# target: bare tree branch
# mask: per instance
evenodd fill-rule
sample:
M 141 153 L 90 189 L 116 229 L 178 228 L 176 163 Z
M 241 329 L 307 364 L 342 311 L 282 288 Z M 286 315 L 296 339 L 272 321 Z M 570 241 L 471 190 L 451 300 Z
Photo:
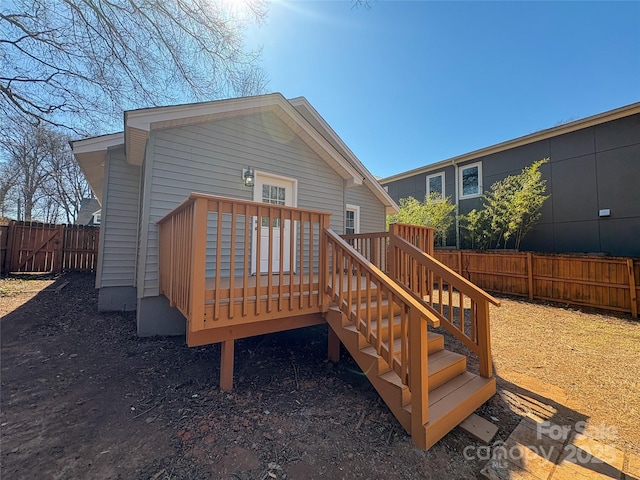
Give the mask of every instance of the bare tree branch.
M 243 0 L 247 7 L 241 12 L 235 11 L 224 0 L 169 0 L 160 2 L 153 0 L 13 0 L 0 6 L 0 112 L 5 116 L 36 124 L 44 122 L 54 126 L 64 126 L 77 133 L 85 133 L 101 125 L 119 122 L 122 110 L 146 106 L 263 93 L 266 86 L 265 75 L 258 66 L 260 51 L 245 51 L 244 32 L 249 23 L 262 21 L 266 15 L 264 0 Z

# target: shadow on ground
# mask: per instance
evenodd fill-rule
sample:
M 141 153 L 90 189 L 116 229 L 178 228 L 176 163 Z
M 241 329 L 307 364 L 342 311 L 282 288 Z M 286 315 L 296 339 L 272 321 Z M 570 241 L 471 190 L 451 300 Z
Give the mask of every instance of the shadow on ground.
M 218 391 L 220 348 L 216 345 L 188 349 L 181 337 L 136 338 L 134 313 L 98 313 L 93 274 L 64 274 L 50 287 L 1 319 L 2 376 L 1 409 L 2 436 L 1 471 L 9 478 L 169 478 L 302 479 L 325 478 L 476 479 L 487 460 L 478 454 L 483 444 L 456 428 L 428 452 L 418 451 L 344 348 L 341 361 L 334 365 L 326 360 L 327 326 L 321 326 L 240 340 L 236 343 L 234 389 L 230 394 Z M 477 412 L 500 427 L 495 441 L 505 441 L 524 415 L 535 410 L 561 426 L 584 418 L 550 399 L 498 378 L 499 393 Z

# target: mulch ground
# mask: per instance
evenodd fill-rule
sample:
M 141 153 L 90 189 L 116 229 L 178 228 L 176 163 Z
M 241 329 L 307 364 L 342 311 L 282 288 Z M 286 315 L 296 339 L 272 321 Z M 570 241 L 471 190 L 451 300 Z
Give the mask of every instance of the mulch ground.
M 98 313 L 93 275 L 75 273 L 57 277 L 20 276 L 0 279 L 1 387 L 0 398 L 1 478 L 242 479 L 316 479 L 394 478 L 459 479 L 476 478 L 486 460 L 469 454 L 483 445 L 458 427 L 427 453 L 416 448 L 346 351 L 336 365 L 326 361 L 326 326 L 322 326 L 246 339 L 236 343 L 234 390 L 227 394 L 218 390 L 220 348 L 216 345 L 188 349 L 183 338 L 136 338 L 134 313 Z M 634 320 L 503 299 L 503 308 L 492 310 L 492 341 L 499 393 L 476 413 L 498 425 L 497 441 L 506 439 L 525 414 L 546 415 L 559 425 L 586 419 L 589 424 L 601 422 L 616 428 L 615 442 L 638 449 L 639 353 L 640 325 Z M 464 350 L 452 341 L 448 348 Z

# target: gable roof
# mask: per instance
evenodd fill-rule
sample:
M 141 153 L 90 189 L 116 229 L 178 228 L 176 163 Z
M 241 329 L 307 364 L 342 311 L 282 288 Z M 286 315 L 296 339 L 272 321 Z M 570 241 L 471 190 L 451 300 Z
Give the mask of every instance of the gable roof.
M 341 177 L 354 185 L 359 185 L 362 181 L 360 173 L 335 150 L 292 106 L 279 92 L 267 95 L 229 99 L 209 102 L 134 110 L 125 112 L 125 143 L 128 162 L 135 165 L 141 165 L 144 159 L 144 152 L 149 131 L 156 129 L 170 128 L 218 120 L 219 119 L 271 111 L 296 133 L 301 139 L 336 171 Z
M 557 126 L 546 129 L 464 154 L 384 178 L 378 181 L 383 185 L 399 180 L 441 169 L 446 166 L 458 164 L 496 153 L 572 132 L 640 113 L 640 101 L 632 104 Z
M 143 165 L 147 140 L 151 130 L 170 128 L 265 112 L 272 112 L 299 136 L 302 140 L 346 181 L 348 186 L 366 185 L 386 207 L 389 212 L 397 211 L 397 205 L 363 165 L 302 96 L 289 102 L 279 92 L 265 95 L 170 106 L 146 108 L 124 112 L 124 132 L 110 135 L 71 142 L 72 149 L 97 198 L 102 199 L 102 184 L 105 156 L 108 149 L 120 144 L 125 146 L 127 162 L 133 165 Z M 309 112 L 306 118 L 300 110 L 304 106 L 303 112 Z
M 360 172 L 363 178 L 363 182 L 385 206 L 388 214 L 396 213 L 399 209 L 397 204 L 381 186 L 378 181 L 357 157 L 323 118 L 308 101 L 305 97 L 297 97 L 289 100 L 289 102 L 325 139 Z

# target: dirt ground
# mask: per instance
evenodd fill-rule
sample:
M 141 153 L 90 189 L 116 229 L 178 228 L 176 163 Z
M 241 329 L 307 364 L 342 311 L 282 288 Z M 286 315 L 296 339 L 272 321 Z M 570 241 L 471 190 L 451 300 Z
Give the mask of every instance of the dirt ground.
M 426 453 L 417 449 L 345 351 L 339 364 L 326 361 L 326 326 L 245 339 L 236 343 L 234 391 L 222 394 L 218 387 L 220 349 L 217 345 L 189 349 L 182 338 L 136 338 L 134 313 L 98 313 L 93 275 L 74 273 L 55 278 L 26 276 L 0 279 L 1 387 L 1 475 L 3 479 L 51 478 L 56 479 L 302 479 L 466 479 L 477 478 L 485 460 L 464 457 L 465 448 L 483 445 L 458 427 Z M 582 420 L 610 437 L 610 442 L 639 454 L 640 436 L 640 323 L 628 317 L 615 317 L 502 298 L 503 307 L 491 310 L 494 363 L 499 393 L 476 413 L 499 426 L 496 440 L 505 440 L 523 416 L 532 413 L 564 426 Z M 448 349 L 465 350 L 447 338 Z

